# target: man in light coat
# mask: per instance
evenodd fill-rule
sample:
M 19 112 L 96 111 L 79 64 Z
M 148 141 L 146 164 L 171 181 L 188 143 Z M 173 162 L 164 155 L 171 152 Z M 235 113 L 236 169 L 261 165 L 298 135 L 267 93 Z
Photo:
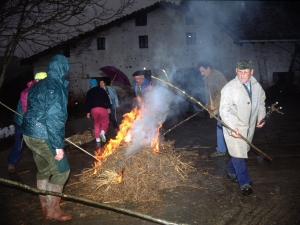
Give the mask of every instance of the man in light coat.
M 252 181 L 248 174 L 245 158 L 248 158 L 247 153 L 250 149 L 250 147 L 245 141 L 240 138 L 240 134 L 246 138 L 251 142 L 253 138 L 255 127 L 260 128 L 265 124 L 259 122 L 266 116 L 265 101 L 265 93 L 258 81 L 252 76 L 254 72 L 253 66 L 253 62 L 249 60 L 242 60 L 237 63 L 236 70 L 237 76 L 226 85 L 224 87 L 221 92 L 220 111 L 220 115 L 225 124 L 226 124 L 236 132 L 233 132 L 223 126 L 224 136 L 231 159 L 227 167 L 227 176 L 234 182 L 238 182 L 243 195 L 249 195 L 253 193 L 253 191 L 251 187 Z

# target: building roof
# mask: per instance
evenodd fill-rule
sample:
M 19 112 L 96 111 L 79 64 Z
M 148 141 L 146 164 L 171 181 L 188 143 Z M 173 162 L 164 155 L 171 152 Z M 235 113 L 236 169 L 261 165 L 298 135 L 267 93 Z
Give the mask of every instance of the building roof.
M 45 50 L 31 56 L 27 58 L 22 59 L 21 64 L 32 64 L 32 63 L 40 58 L 50 54 L 56 54 L 62 50 L 67 48 L 70 46 L 76 46 L 76 43 L 90 37 L 95 34 L 102 32 L 115 26 L 119 26 L 123 23 L 130 20 L 134 19 L 137 17 L 144 15 L 144 14 L 155 10 L 162 7 L 162 3 L 156 3 L 152 5 L 142 9 L 136 11 L 132 13 L 119 18 L 108 23 L 104 25 L 101 25 L 97 27 L 90 31 L 88 31 L 70 39 L 60 43 L 60 44 L 51 47 Z M 164 3 L 167 4 L 171 4 L 169 3 Z
M 293 5 L 286 8 L 287 4 L 283 5 L 283 2 L 269 1 L 241 1 L 239 2 L 229 2 L 230 6 L 228 12 L 221 13 L 219 17 L 214 19 L 214 22 L 234 40 L 234 43 L 253 42 L 263 42 L 286 41 L 294 42 L 296 41 L 300 41 L 300 12 L 291 10 Z M 175 5 L 168 2 L 158 2 L 152 5 L 129 14 L 103 25 L 99 26 L 92 30 L 79 35 L 43 51 L 28 58 L 22 60 L 20 64 L 31 64 L 38 59 L 49 54 L 55 54 L 68 47 L 73 45 L 93 35 L 106 30 L 112 27 L 117 26 L 125 22 L 160 8 L 167 7 L 185 11 L 187 10 L 188 1 L 184 1 L 181 5 Z

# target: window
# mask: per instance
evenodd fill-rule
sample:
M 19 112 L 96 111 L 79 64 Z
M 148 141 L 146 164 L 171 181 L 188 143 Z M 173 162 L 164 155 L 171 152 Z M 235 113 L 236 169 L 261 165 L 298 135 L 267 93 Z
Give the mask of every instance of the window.
M 187 45 L 192 45 L 196 44 L 196 33 L 186 33 Z
M 185 17 L 185 24 L 188 25 L 194 25 L 194 20 L 193 15 L 189 14 L 186 14 Z
M 105 50 L 105 38 L 103 37 L 99 38 L 97 38 L 97 50 Z
M 148 36 L 147 35 L 145 36 L 139 36 L 139 47 L 142 48 L 148 48 Z
M 147 15 L 148 14 L 137 17 L 136 18 L 135 20 L 136 26 L 147 26 Z

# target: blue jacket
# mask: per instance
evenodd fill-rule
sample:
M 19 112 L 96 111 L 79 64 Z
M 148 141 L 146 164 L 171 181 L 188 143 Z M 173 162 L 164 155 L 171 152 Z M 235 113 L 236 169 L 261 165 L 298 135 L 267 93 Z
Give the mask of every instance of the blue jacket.
M 47 77 L 34 85 L 29 89 L 27 111 L 24 116 L 21 128 L 24 135 L 49 141 L 53 149 L 50 150 L 55 151 L 56 148 L 64 148 L 65 144 L 64 138 L 65 134 L 65 123 L 67 119 L 67 111 L 68 93 L 66 88 L 69 82 L 64 79 L 69 69 L 68 61 L 64 55 L 56 55 L 51 60 L 48 67 Z M 54 156 L 57 153 L 53 152 Z
M 149 80 L 145 77 L 141 86 L 141 94 L 143 94 L 139 97 L 144 97 L 145 94 L 147 90 L 149 90 L 151 86 L 151 81 Z M 137 97 L 139 92 L 139 90 L 138 92 L 139 86 L 137 82 L 134 82 L 134 86 L 135 96 Z
M 105 86 L 107 93 L 108 91 L 109 96 L 112 106 L 113 109 L 115 109 L 120 106 L 119 105 L 118 97 L 115 90 L 113 90 L 115 89 L 109 86 Z

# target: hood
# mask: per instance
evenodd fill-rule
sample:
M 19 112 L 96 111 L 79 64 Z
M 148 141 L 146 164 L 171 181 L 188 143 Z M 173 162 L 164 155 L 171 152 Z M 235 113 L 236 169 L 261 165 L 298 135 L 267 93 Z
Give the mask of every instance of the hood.
M 90 88 L 97 86 L 98 84 L 96 79 L 91 79 L 90 82 Z
M 33 81 L 29 81 L 27 84 L 27 87 L 31 87 L 34 83 L 35 85 L 35 80 L 31 80 Z
M 58 54 L 59 55 L 55 55 L 51 60 L 48 66 L 48 71 L 47 73 L 48 77 L 49 77 L 63 81 L 66 76 L 68 71 L 69 71 L 69 64 L 67 59 L 65 56 Z

